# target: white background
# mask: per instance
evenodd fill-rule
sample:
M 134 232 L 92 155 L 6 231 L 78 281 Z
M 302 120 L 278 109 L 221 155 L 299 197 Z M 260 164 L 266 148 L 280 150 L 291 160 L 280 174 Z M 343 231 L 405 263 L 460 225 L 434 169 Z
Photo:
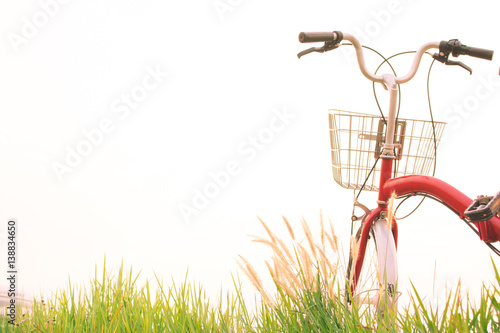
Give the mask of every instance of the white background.
M 342 31 L 365 35 L 361 41 L 388 56 L 401 51 L 414 50 L 425 42 L 458 38 L 465 44 L 500 51 L 498 15 L 490 8 L 492 2 L 406 1 L 263 1 L 259 0 L 183 1 L 70 1 L 57 7 L 47 22 L 43 22 L 43 0 L 0 3 L 0 222 L 4 229 L 9 218 L 18 219 L 19 287 L 29 294 L 50 293 L 71 283 L 82 285 L 92 278 L 96 264 L 101 271 L 105 254 L 109 269 L 116 271 L 122 261 L 148 279 L 182 280 L 189 267 L 189 279 L 202 283 L 210 296 L 231 286 L 231 273 L 237 272 L 235 257 L 242 253 L 264 273 L 263 261 L 271 255 L 260 245 L 252 243 L 249 234 L 265 235 L 256 218 L 257 214 L 279 233 L 284 233 L 280 215 L 286 215 L 297 229 L 303 215 L 313 228 L 318 228 L 320 211 L 332 219 L 341 243 L 348 247 L 352 193 L 338 186 L 332 179 L 327 114 L 329 108 L 377 114 L 370 83 L 360 73 L 350 52 L 339 50 L 298 59 L 295 54 L 312 45 L 301 45 L 296 37 L 300 31 Z M 474 71 L 472 76 L 461 69 L 436 63 L 430 80 L 435 119 L 450 122 L 439 150 L 437 175 L 471 197 L 500 191 L 497 168 L 498 156 L 499 87 L 498 62 L 461 57 Z M 459 279 L 477 298 L 482 281 L 490 282 L 493 277 L 490 252 L 454 214 L 428 199 L 417 213 L 400 222 L 399 268 L 401 285 L 406 289 L 410 278 L 428 301 L 442 295 L 446 284 L 456 285 Z M 191 205 L 196 188 L 201 190 L 211 181 L 209 173 L 222 171 L 231 160 L 238 161 L 241 172 L 187 224 L 179 212 L 182 204 Z M 86 139 L 83 132 L 97 128 L 102 119 L 111 119 L 115 128 L 60 182 L 52 164 L 64 162 L 69 151 Z M 431 60 L 427 55 L 415 80 L 403 86 L 402 117 L 429 119 L 424 83 Z M 159 68 L 169 76 L 122 120 L 111 105 L 124 94 L 128 94 L 148 76 L 147 68 Z M 237 148 L 268 126 L 276 109 L 295 114 L 295 118 L 249 161 Z M 21 37 L 27 21 L 40 25 L 35 33 L 18 45 L 12 42 L 14 34 Z M 401 75 L 407 70 L 412 58 L 406 55 L 393 63 Z M 373 69 L 381 59 L 367 53 L 368 65 Z M 375 196 L 367 194 L 361 201 L 375 207 Z M 248 296 L 253 293 L 247 281 L 243 279 Z M 460 105 L 466 111 L 460 115 L 454 105 Z M 478 89 L 489 96 L 478 99 Z M 483 81 L 497 82 L 485 88 Z

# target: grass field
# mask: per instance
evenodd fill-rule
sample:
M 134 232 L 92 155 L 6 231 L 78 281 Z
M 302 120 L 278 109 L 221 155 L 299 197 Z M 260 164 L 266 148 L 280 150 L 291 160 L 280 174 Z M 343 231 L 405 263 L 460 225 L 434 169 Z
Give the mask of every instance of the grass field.
M 398 313 L 392 313 L 387 309 L 381 313 L 374 313 L 347 303 L 345 295 L 345 277 L 338 274 L 338 262 L 330 261 L 337 249 L 336 237 L 331 226 L 327 232 L 321 220 L 320 242 L 314 242 L 307 224 L 303 222 L 304 237 L 298 237 L 284 218 L 292 243 L 287 244 L 272 233 L 263 222 L 267 234 L 266 238 L 257 237 L 253 240 L 272 248 L 273 256 L 266 264 L 276 287 L 272 290 L 264 290 L 262 282 L 249 261 L 242 257 L 238 259 L 241 268 L 258 291 L 258 306 L 250 310 L 247 302 L 242 295 L 240 282 L 234 279 L 234 291 L 220 296 L 215 300 L 206 299 L 203 287 L 187 280 L 166 286 L 155 276 L 153 280 L 156 292 L 152 294 L 150 282 L 137 286 L 138 275 L 131 270 L 126 273 L 123 264 L 116 277 L 107 273 L 105 262 L 102 275 L 95 275 L 91 282 L 91 287 L 86 290 L 72 285 L 46 300 L 35 299 L 32 309 L 23 313 L 23 309 L 17 309 L 17 317 L 14 325 L 9 324 L 10 317 L 0 317 L 0 328 L 2 332 L 338 332 L 500 332 L 500 302 L 500 276 L 493 262 L 496 284 L 483 286 L 480 301 L 474 304 L 458 285 L 449 294 L 444 308 L 436 309 L 422 302 L 417 290 L 413 291 L 410 304 L 400 304 Z

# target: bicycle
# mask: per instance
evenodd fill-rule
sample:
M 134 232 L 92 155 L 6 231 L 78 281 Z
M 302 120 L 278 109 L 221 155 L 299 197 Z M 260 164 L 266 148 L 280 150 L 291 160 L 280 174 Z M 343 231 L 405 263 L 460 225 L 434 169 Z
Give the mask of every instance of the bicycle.
M 310 48 L 299 53 L 298 58 L 313 52 L 323 53 L 338 48 L 342 41 L 348 41 L 355 49 L 358 65 L 363 75 L 374 83 L 380 83 L 389 93 L 389 106 L 387 116 L 382 111 L 380 116 L 331 109 L 329 116 L 333 174 L 335 181 L 344 188 L 359 190 L 354 202 L 352 221 L 361 221 L 361 225 L 355 235 L 351 226 L 352 241 L 347 270 L 347 283 L 346 294 L 348 302 L 356 301 L 361 305 L 371 307 L 380 313 L 384 307 L 396 310 L 398 297 L 397 283 L 398 279 L 397 259 L 398 229 L 397 221 L 390 206 L 392 198 L 406 199 L 415 196 L 434 199 L 447 207 L 456 214 L 499 256 L 500 251 L 490 244 L 500 240 L 500 219 L 497 214 L 500 208 L 500 191 L 494 196 L 481 196 L 473 200 L 447 183 L 428 174 L 435 169 L 436 150 L 446 123 L 434 121 L 431 109 L 431 121 L 399 118 L 398 94 L 400 85 L 414 78 L 424 54 L 430 54 L 434 59 L 447 65 L 457 65 L 473 73 L 470 68 L 461 62 L 452 60 L 448 56 L 466 55 L 488 60 L 492 59 L 493 51 L 464 45 L 456 39 L 446 41 L 426 43 L 417 50 L 410 69 L 404 77 L 391 74 L 376 75 L 367 69 L 361 44 L 353 35 L 336 31 L 299 33 L 300 43 L 324 42 L 323 46 Z M 378 191 L 377 208 L 370 209 L 358 202 L 359 194 L 362 190 Z M 354 215 L 354 207 L 360 207 L 364 212 L 360 218 Z M 426 51 L 437 48 L 438 53 L 432 54 Z M 383 58 L 385 64 L 390 59 Z

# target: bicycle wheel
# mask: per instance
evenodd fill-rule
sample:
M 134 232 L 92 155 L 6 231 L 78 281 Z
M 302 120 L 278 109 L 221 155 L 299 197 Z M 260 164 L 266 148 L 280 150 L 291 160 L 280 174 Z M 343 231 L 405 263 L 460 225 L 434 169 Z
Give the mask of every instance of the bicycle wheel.
M 378 220 L 377 218 L 370 229 L 363 264 L 359 273 L 359 279 L 353 291 L 352 288 L 356 260 L 352 256 L 354 251 L 350 250 L 347 272 L 348 285 L 347 296 L 351 303 L 349 291 L 352 290 L 352 301 L 355 302 L 360 310 L 369 310 L 372 314 L 383 313 L 385 306 L 394 311 L 397 311 L 397 279 L 398 275 L 397 264 L 396 248 L 392 231 L 387 227 L 386 220 Z M 355 246 L 358 246 L 362 232 L 363 224 L 356 234 L 355 238 L 356 242 Z

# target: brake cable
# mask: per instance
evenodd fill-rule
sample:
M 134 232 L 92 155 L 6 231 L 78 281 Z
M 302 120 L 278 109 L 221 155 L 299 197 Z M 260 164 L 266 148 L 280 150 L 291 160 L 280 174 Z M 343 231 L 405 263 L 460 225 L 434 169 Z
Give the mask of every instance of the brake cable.
M 427 92 L 428 102 L 431 120 L 433 131 L 434 155 L 433 171 L 432 176 L 434 176 L 436 171 L 437 157 L 437 141 L 435 129 L 435 124 L 432 109 L 430 97 L 430 74 L 435 60 L 434 58 L 428 70 L 427 81 Z M 418 205 L 409 213 L 401 218 L 396 218 L 399 220 L 405 219 L 414 213 L 422 204 L 426 197 L 424 196 Z M 405 201 L 410 197 L 408 197 L 399 203 L 394 212 L 394 217 L 401 204 Z

